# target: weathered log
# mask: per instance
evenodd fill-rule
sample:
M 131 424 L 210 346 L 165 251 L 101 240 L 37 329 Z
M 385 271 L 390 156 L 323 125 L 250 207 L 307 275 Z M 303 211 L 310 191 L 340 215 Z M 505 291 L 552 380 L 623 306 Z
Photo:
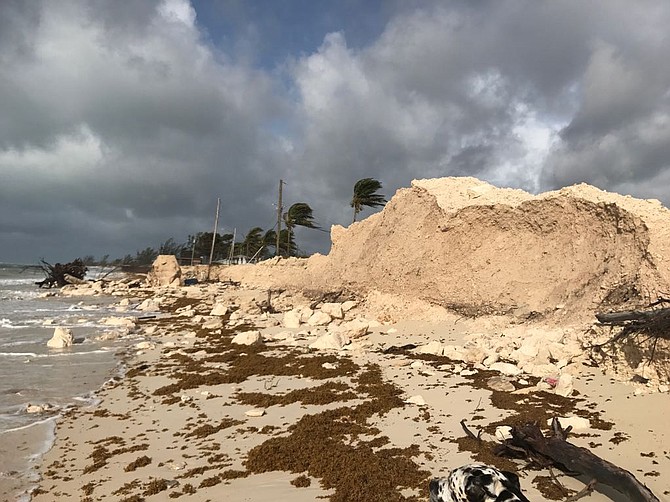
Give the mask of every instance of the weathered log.
M 519 428 L 513 428 L 511 432 L 512 438 L 507 441 L 517 452 L 519 448 L 546 458 L 568 471 L 582 474 L 601 483 L 608 485 L 626 496 L 630 502 L 659 502 L 658 498 L 643 484 L 638 481 L 633 474 L 599 457 L 586 448 L 578 447 L 566 441 L 567 432 L 562 429 L 558 420 L 554 419 L 554 431 L 552 435 L 545 436 L 536 424 L 527 424 Z
M 612 325 L 624 325 L 630 322 L 647 322 L 652 320 L 670 317 L 670 308 L 663 308 L 661 309 L 626 311 L 606 313 L 596 313 L 596 318 L 601 324 Z

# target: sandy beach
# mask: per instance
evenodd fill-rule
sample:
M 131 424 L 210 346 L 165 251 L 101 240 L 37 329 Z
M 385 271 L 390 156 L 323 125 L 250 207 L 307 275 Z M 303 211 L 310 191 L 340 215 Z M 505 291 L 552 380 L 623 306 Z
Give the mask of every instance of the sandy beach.
M 561 494 L 547 470 L 492 455 L 496 426 L 546 420 L 555 416 L 587 418 L 589 425 L 576 427 L 571 440 L 633 473 L 663 499 L 670 495 L 670 485 L 663 473 L 670 472 L 669 435 L 661 423 L 670 410 L 667 393 L 635 394 L 635 388 L 602 375 L 600 370 L 583 367 L 574 379 L 574 396 L 564 397 L 537 389 L 538 379 L 506 376 L 444 357 L 420 352 L 432 342 L 462 346 L 476 323 L 456 317 L 436 323 L 422 321 L 382 324 L 367 318 L 363 301 L 344 315 L 370 324 L 369 333 L 337 349 L 308 348 L 327 331 L 325 327 L 302 325 L 296 329 L 283 327 L 285 314 L 252 313 L 254 305 L 266 297 L 266 291 L 221 285 L 202 285 L 158 291 L 164 314 L 137 324 L 147 339 L 129 357 L 128 375 L 99 392 L 103 403 L 93 408 L 74 411 L 58 423 L 56 446 L 46 455 L 41 472 L 43 480 L 33 496 L 35 500 L 164 500 L 183 497 L 187 500 L 261 501 L 266 499 L 309 501 L 324 496 L 333 501 L 376 500 L 427 500 L 427 481 L 453 467 L 477 460 L 519 472 L 525 492 L 531 500 L 562 499 L 582 488 L 584 482 L 553 472 L 568 491 Z M 231 343 L 236 334 L 259 331 L 264 342 L 247 345 Z M 623 500 L 604 486 L 586 500 Z M 283 295 L 276 303 L 285 307 L 308 304 L 307 299 Z M 473 431 L 483 431 L 481 443 L 468 439 L 460 423 L 463 418 Z M 238 315 L 209 316 L 217 303 Z M 507 382 L 513 392 L 493 390 L 491 379 Z
M 669 211 L 653 201 L 637 201 L 582 185 L 538 196 L 492 187 L 473 178 L 418 181 L 398 192 L 382 212 L 348 228 L 332 228 L 333 248 L 328 256 L 268 260 L 260 264 L 213 268 L 177 266 L 174 257 L 159 256 L 143 287 L 125 291 L 124 306 L 147 312 L 129 329 L 142 339 L 126 353 L 127 374 L 101 389 L 99 406 L 72 410 L 58 422 L 55 446 L 44 456 L 34 500 L 208 500 L 247 501 L 276 500 L 353 502 L 428 501 L 428 481 L 466 463 L 480 462 L 517 473 L 529 500 L 568 500 L 592 481 L 508 448 L 510 434 L 534 423 L 548 436 L 552 418 L 569 430 L 567 440 L 630 473 L 660 500 L 670 500 L 670 438 L 665 424 L 670 410 L 667 339 L 652 345 L 635 336 L 618 344 L 607 343 L 615 329 L 595 323 L 595 312 L 635 309 L 668 290 Z M 631 499 L 599 481 L 584 500 L 624 502 Z M 92 294 L 89 286 L 70 287 L 69 294 Z M 185 278 L 199 281 L 184 287 Z

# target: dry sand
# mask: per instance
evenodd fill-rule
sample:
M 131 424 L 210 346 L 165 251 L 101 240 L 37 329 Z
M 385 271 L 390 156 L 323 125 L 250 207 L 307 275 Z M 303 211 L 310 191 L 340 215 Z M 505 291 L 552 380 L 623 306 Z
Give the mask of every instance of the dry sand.
M 592 324 L 594 310 L 629 308 L 653 297 L 668 286 L 667 210 L 655 202 L 639 201 L 581 186 L 539 196 L 494 187 L 470 178 L 419 181 L 396 195 L 383 211 L 348 229 L 333 228 L 333 249 L 329 255 L 214 270 L 221 282 L 184 287 L 158 287 L 135 291 L 161 305 L 162 315 L 136 324 L 148 341 L 128 354 L 128 376 L 100 390 L 101 405 L 73 411 L 59 422 L 56 445 L 44 458 L 36 500 L 211 500 L 242 501 L 279 500 L 312 501 L 323 497 L 334 502 L 428 500 L 427 481 L 455 467 L 476 460 L 519 472 L 523 489 L 530 500 L 563 500 L 589 482 L 493 455 L 496 427 L 538 421 L 545 429 L 552 416 L 587 419 L 569 440 L 630 471 L 661 499 L 670 501 L 670 441 L 666 425 L 670 405 L 664 359 L 648 364 L 644 352 L 612 351 L 598 363 L 582 345 L 607 335 Z M 341 319 L 311 327 L 307 306 L 324 292 L 344 291 L 335 303 L 352 298 L 355 306 Z M 585 500 L 622 502 L 626 499 L 601 485 Z M 232 343 L 234 335 L 258 330 L 264 342 L 249 346 Z M 483 443 L 467 438 L 460 422 L 463 418 L 473 431 L 482 431 Z M 272 305 L 279 313 L 261 313 L 268 289 L 273 287 Z M 334 349 L 309 348 L 335 332 L 328 340 L 342 342 Z M 365 336 L 355 335 L 350 320 L 369 326 Z M 208 315 L 216 303 L 228 308 L 225 316 Z M 303 318 L 299 326 L 286 327 L 290 315 Z M 628 381 L 633 374 L 647 378 L 643 384 Z M 197 277 L 204 270 L 183 270 Z M 565 491 L 551 479 L 556 474 Z

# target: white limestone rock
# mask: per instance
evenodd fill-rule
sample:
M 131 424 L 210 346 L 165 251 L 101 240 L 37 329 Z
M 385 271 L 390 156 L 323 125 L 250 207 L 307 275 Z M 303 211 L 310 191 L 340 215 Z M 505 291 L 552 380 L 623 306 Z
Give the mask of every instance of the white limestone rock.
M 159 255 L 153 263 L 150 271 L 147 275 L 147 282 L 151 287 L 164 286 L 176 287 L 181 285 L 181 269 L 174 255 Z
M 202 323 L 202 328 L 207 329 L 213 330 L 222 328 L 223 326 L 223 322 L 221 318 L 219 317 L 214 317 L 209 319 Z
M 442 345 L 439 341 L 435 340 L 428 343 L 417 348 L 416 352 L 420 354 L 428 354 L 442 356 L 444 349 Z
M 508 426 L 497 426 L 495 432 L 495 437 L 501 442 L 503 442 L 508 439 L 512 438 L 511 430 L 512 432 L 512 427 Z
M 348 312 L 353 309 L 358 305 L 356 301 L 349 300 L 342 303 L 342 309 L 344 313 Z
M 161 299 L 159 298 L 147 298 L 136 307 L 136 310 L 147 312 L 156 312 L 160 311 Z
M 409 404 L 413 404 L 419 406 L 424 406 L 427 404 L 424 398 L 420 395 L 414 395 L 416 396 L 412 396 L 405 400 L 405 402 Z
M 245 416 L 250 417 L 260 417 L 264 416 L 266 412 L 265 411 L 264 409 L 252 409 L 245 412 Z
M 212 309 L 209 315 L 212 316 L 225 316 L 228 312 L 228 307 L 225 305 L 220 303 L 216 303 Z
M 63 348 L 72 346 L 74 339 L 72 332 L 69 328 L 60 327 L 56 327 L 53 334 L 52 338 L 47 342 L 47 346 L 51 348 Z
M 130 328 L 134 326 L 135 322 L 132 318 L 124 317 L 108 317 L 110 318 L 105 318 L 101 320 L 104 325 L 108 326 L 125 327 Z
M 570 426 L 575 430 L 582 430 L 591 428 L 590 419 L 574 416 L 571 417 L 557 417 L 562 428 L 564 429 Z M 552 422 L 552 419 L 547 420 L 547 425 L 551 426 Z
M 232 343 L 240 345 L 253 345 L 263 343 L 263 338 L 260 331 L 248 331 L 237 334 L 232 340 Z
M 348 321 L 341 324 L 332 330 L 345 334 L 349 338 L 353 340 L 365 336 L 369 331 L 369 325 L 368 321 L 361 319 L 353 319 L 355 320 Z
M 571 375 L 567 373 L 562 373 L 559 378 L 554 390 L 555 393 L 564 397 L 568 397 L 572 394 L 573 390 L 573 379 Z
M 325 303 L 321 305 L 320 310 L 328 315 L 332 318 L 337 319 L 343 319 L 344 313 L 341 303 Z
M 301 323 L 301 313 L 298 309 L 294 309 L 285 313 L 283 319 L 282 323 L 284 327 L 289 328 L 299 328 Z
M 310 348 L 321 350 L 340 350 L 346 345 L 350 343 L 350 339 L 343 333 L 336 332 L 334 333 L 328 333 L 317 338 L 314 342 L 309 345 Z
M 325 326 L 329 324 L 332 320 L 331 316 L 324 312 L 318 311 L 313 313 L 307 321 L 308 326 Z
M 514 376 L 518 375 L 522 373 L 521 369 L 514 365 L 509 363 L 498 362 L 493 364 L 489 367 L 492 370 L 498 371 L 505 375 Z

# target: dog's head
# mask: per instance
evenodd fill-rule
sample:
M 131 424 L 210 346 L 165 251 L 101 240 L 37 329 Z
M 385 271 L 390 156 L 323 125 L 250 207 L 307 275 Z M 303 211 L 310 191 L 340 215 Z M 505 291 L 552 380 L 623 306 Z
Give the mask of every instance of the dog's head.
M 489 466 L 472 464 L 453 469 L 447 478 L 438 478 L 431 480 L 429 486 L 430 502 L 529 502 L 527 498 L 521 493 L 518 475 L 511 472 L 498 470 Z

